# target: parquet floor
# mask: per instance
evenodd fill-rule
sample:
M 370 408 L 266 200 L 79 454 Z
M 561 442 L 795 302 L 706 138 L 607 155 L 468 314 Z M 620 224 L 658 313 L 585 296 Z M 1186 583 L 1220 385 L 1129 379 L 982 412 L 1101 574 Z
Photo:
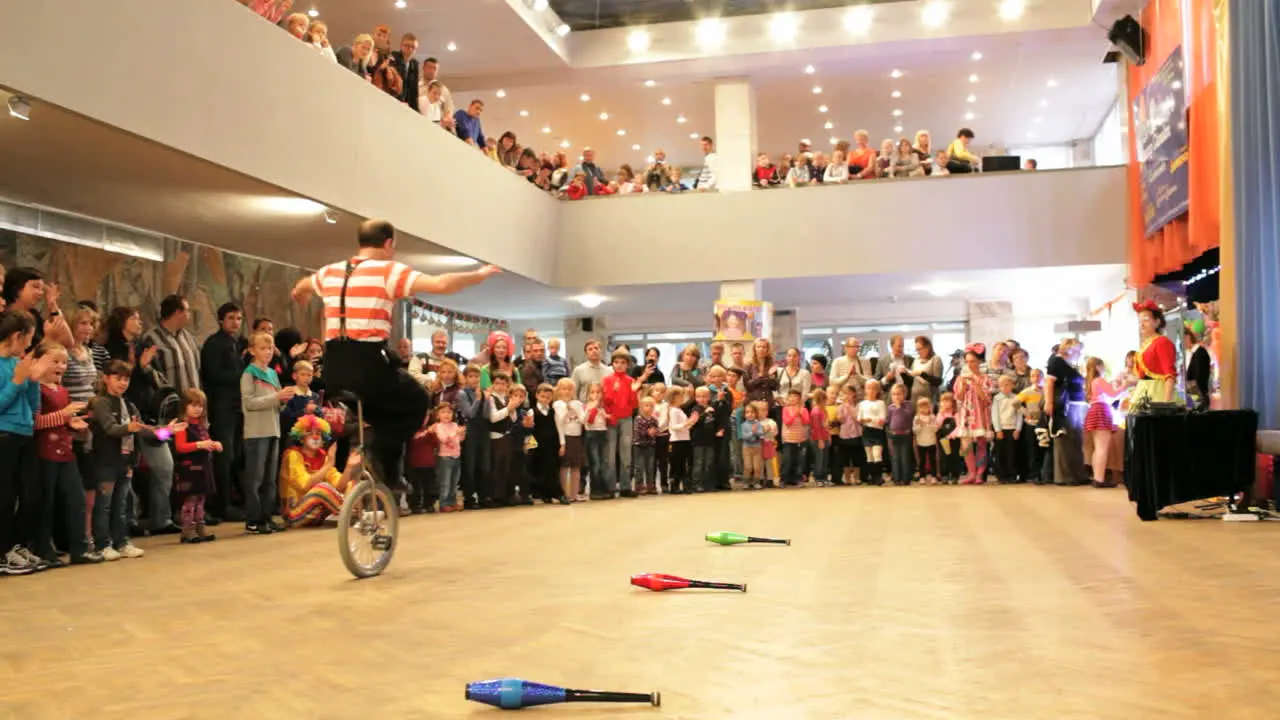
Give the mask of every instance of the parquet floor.
M 463 701 L 464 682 L 508 675 L 575 687 L 663 692 L 664 707 L 554 706 L 524 711 L 543 718 L 980 719 L 986 720 L 1276 718 L 1280 710 L 1280 634 L 1275 628 L 1280 592 L 1280 524 L 1231 524 L 1207 520 L 1139 523 L 1121 491 L 1025 487 L 813 489 L 634 500 L 406 518 L 395 562 L 383 577 L 359 583 L 348 578 L 338 559 L 332 530 L 302 530 L 269 537 L 244 537 L 225 525 L 216 544 L 180 548 L 173 537 L 143 542 L 148 557 L 0 581 L 0 717 L 20 720 L 114 718 L 494 718 L 500 711 Z M 646 570 L 750 583 L 749 594 L 651 593 L 628 586 L 628 575 Z M 793 547 L 719 547 L 702 542 L 704 532 L 720 529 L 792 537 Z

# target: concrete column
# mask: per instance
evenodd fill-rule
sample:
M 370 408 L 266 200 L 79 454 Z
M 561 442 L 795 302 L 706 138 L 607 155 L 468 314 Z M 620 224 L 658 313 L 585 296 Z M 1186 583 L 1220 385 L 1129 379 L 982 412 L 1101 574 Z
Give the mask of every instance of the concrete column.
M 751 175 L 757 148 L 755 92 L 747 77 L 717 79 L 715 87 L 715 111 L 716 175 L 717 188 L 721 191 L 747 191 L 752 189 Z

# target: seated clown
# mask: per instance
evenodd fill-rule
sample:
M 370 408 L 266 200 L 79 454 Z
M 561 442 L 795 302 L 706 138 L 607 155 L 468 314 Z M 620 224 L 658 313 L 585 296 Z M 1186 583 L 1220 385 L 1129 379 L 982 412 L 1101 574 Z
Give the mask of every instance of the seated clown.
M 282 515 L 290 526 L 314 526 L 322 524 L 326 518 L 337 515 L 341 510 L 346 490 L 359 481 L 360 454 L 353 451 L 348 458 L 345 471 L 341 473 L 335 468 L 335 448 L 330 446 L 331 430 L 329 423 L 319 416 L 307 414 L 298 419 L 290 433 L 290 446 L 285 452 L 281 460 L 280 491 Z

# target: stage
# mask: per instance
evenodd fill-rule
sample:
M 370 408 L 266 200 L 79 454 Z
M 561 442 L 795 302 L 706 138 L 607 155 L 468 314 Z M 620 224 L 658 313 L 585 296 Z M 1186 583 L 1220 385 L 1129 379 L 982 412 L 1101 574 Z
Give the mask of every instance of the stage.
M 1274 606 L 1280 595 L 1275 524 L 1208 520 L 1141 523 L 1121 489 L 987 486 L 799 489 L 610 501 L 403 518 L 396 559 L 383 577 L 356 582 L 341 567 L 332 529 L 296 530 L 270 537 L 243 537 L 238 526 L 220 526 L 215 544 L 179 547 L 176 537 L 140 540 L 147 557 L 1 580 L 0 719 L 410 718 L 499 717 L 501 711 L 464 701 L 466 681 L 511 676 L 580 688 L 662 693 L 663 707 L 556 705 L 523 711 L 528 717 L 806 720 L 1005 719 L 1270 718 L 1280 706 L 1280 656 L 1275 649 Z M 749 593 L 689 591 L 654 593 L 629 586 L 628 575 L 649 571 L 749 583 Z M 793 538 L 793 546 L 716 546 L 702 539 L 715 529 Z

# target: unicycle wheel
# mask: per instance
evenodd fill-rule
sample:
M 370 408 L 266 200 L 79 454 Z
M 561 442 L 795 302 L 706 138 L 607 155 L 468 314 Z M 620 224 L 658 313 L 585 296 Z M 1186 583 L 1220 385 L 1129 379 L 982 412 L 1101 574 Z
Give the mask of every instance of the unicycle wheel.
M 395 552 L 398 529 L 398 504 L 388 487 L 376 481 L 366 472 L 359 483 L 347 494 L 340 513 L 337 531 L 341 558 L 348 571 L 357 578 L 366 578 L 378 575 L 388 566 Z

